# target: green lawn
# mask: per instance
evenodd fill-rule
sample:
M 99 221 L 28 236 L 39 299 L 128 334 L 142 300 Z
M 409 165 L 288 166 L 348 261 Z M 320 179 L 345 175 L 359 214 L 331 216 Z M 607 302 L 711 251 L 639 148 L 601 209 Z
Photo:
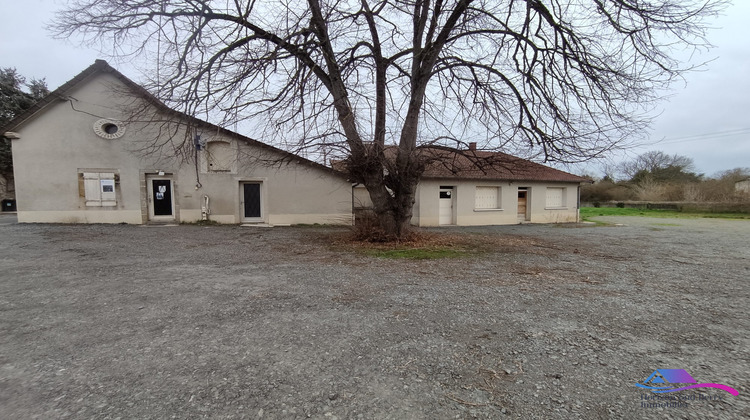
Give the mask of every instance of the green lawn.
M 584 220 L 598 216 L 632 216 L 649 217 L 672 218 L 711 218 L 734 219 L 750 219 L 750 214 L 742 213 L 720 213 L 698 212 L 683 212 L 668 210 L 655 210 L 631 208 L 606 208 L 584 207 L 580 209 L 581 218 Z

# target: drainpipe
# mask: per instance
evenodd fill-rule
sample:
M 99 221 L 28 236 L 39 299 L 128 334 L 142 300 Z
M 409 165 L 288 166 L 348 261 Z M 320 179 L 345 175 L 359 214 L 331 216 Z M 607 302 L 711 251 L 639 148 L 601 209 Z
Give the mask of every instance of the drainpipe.
M 201 220 L 203 221 L 207 221 L 208 219 L 208 215 L 210 214 L 210 210 L 209 203 L 210 200 L 208 195 L 204 195 L 203 198 L 203 204 L 201 207 Z

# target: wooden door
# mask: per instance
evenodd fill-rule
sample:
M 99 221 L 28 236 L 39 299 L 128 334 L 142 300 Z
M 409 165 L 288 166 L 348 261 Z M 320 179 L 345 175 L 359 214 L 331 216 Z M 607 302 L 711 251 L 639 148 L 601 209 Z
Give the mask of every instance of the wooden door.
M 527 191 L 523 191 L 519 190 L 518 193 L 518 208 L 517 212 L 519 220 L 526 220 L 527 214 Z

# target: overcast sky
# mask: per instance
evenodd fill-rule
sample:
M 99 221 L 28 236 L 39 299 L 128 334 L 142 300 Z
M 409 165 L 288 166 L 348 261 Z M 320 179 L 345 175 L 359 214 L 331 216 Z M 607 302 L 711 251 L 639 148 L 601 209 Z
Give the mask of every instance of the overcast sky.
M 727 9 L 724 16 L 716 20 L 709 38 L 716 48 L 697 58 L 697 62 L 716 58 L 702 71 L 688 74 L 686 82 L 675 84 L 668 100 L 664 102 L 649 137 L 643 140 L 644 146 L 613 157 L 614 162 L 650 150 L 659 150 L 672 154 L 680 154 L 694 159 L 697 171 L 710 175 L 722 170 L 750 166 L 750 40 L 750 0 L 735 0 L 735 4 Z M 106 58 L 94 50 L 79 47 L 69 42 L 51 39 L 44 26 L 65 1 L 60 0 L 0 0 L 0 10 L 3 20 L 0 30 L 0 67 L 15 67 L 20 74 L 28 78 L 46 78 L 49 89 L 55 89 L 90 65 L 99 57 Z M 135 81 L 139 81 L 139 72 L 125 63 L 119 63 L 109 60 L 112 65 Z M 589 172 L 598 172 L 596 166 L 589 166 Z

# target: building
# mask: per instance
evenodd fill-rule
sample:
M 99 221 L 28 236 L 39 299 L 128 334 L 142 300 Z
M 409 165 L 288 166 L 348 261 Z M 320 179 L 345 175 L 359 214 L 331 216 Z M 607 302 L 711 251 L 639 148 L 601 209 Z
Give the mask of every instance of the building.
M 249 223 L 275 225 L 298 224 L 352 224 L 351 185 L 342 175 L 327 167 L 170 109 L 138 85 L 100 59 L 13 121 L 0 132 L 12 141 L 18 222 L 89 223 L 127 223 L 132 224 L 193 222 L 205 219 L 223 223 Z
M 422 227 L 448 225 L 468 226 L 485 225 L 499 225 L 525 223 L 565 223 L 578 221 L 579 199 L 579 188 L 587 179 L 527 160 L 497 152 L 478 151 L 473 142 L 467 151 L 434 150 L 422 178 L 418 184 L 411 224 Z M 364 187 L 354 186 L 355 211 L 366 211 L 372 204 Z
M 747 179 L 735 182 L 735 191 L 745 193 L 750 193 L 750 179 Z

